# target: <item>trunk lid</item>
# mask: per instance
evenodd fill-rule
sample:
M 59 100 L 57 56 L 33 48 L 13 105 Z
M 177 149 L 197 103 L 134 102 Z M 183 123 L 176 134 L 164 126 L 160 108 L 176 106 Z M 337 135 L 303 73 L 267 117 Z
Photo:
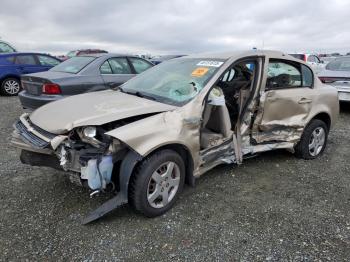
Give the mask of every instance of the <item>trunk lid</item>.
M 32 95 L 36 95 L 38 96 L 42 94 L 42 88 L 44 84 L 49 83 L 55 83 L 56 80 L 60 79 L 75 76 L 73 75 L 68 73 L 51 71 L 46 71 L 44 72 L 36 73 L 24 75 L 21 76 L 21 82 L 23 89 L 27 92 Z

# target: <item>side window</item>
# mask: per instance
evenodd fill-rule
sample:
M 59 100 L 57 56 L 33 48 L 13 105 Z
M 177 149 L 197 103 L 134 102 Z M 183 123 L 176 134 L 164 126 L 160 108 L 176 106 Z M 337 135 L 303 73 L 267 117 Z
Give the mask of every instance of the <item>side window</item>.
M 226 72 L 222 78 L 221 81 L 226 82 L 230 82 L 233 78 L 235 74 L 235 72 L 234 68 L 232 68 L 227 71 Z
M 131 70 L 128 63 L 126 58 L 112 58 L 108 60 L 113 74 L 131 74 Z
M 310 55 L 307 60 L 307 62 L 311 62 L 316 63 L 317 61 L 315 56 L 314 55 Z
M 300 70 L 298 66 L 283 62 L 277 61 L 270 61 L 268 67 L 267 81 L 266 88 L 269 89 L 279 89 L 295 87 L 301 87 L 302 81 L 301 71 Z
M 15 57 L 14 56 L 10 56 L 6 58 L 7 61 L 11 63 L 14 63 L 15 61 Z
M 103 74 L 113 74 L 112 70 L 109 64 L 108 60 L 107 60 L 101 65 L 100 69 L 100 73 Z
M 57 60 L 48 56 L 40 55 L 37 56 L 39 61 L 42 66 L 55 66 L 59 64 L 60 62 Z
M 16 57 L 15 64 L 28 65 L 37 65 L 36 61 L 33 55 L 19 55 L 17 56 Z
M 230 82 L 233 80 L 235 80 L 240 81 L 240 80 L 244 81 L 249 80 L 254 73 L 255 66 L 255 62 L 244 62 L 242 63 L 237 64 L 233 67 L 232 67 L 226 71 L 224 75 L 220 80 L 220 81 L 225 82 Z
M 152 68 L 152 64 L 149 63 L 141 59 L 135 58 L 129 58 L 137 74 L 141 73 L 146 70 L 150 68 L 151 66 Z
M 302 75 L 302 86 L 305 87 L 312 87 L 313 85 L 313 74 L 311 69 L 304 65 L 301 65 Z
M 15 52 L 15 50 L 7 44 L 2 42 L 0 42 L 0 53 L 8 53 Z

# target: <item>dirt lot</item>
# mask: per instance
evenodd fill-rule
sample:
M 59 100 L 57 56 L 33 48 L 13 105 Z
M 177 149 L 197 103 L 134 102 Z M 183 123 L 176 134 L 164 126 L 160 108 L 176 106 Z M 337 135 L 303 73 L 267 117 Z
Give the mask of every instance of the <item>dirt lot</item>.
M 0 151 L 0 260 L 112 260 L 117 261 L 134 260 L 182 260 L 196 261 L 211 260 L 267 260 L 271 261 L 290 260 L 300 261 L 319 260 L 344 261 L 350 258 L 350 105 L 343 105 L 341 115 L 336 127 L 330 134 L 328 147 L 323 155 L 318 160 L 308 161 L 297 159 L 289 153 L 284 151 L 269 152 L 247 161 L 241 166 L 220 166 L 199 179 L 195 188 L 186 188 L 177 205 L 164 216 L 153 219 L 148 219 L 136 214 L 127 206 L 114 212 L 96 223 L 86 226 L 81 226 L 80 221 L 85 214 L 104 200 L 100 198 L 89 199 L 88 192 L 70 183 L 63 173 L 47 168 L 33 168 L 20 164 L 17 150 L 10 146 L 8 138 L 12 130 L 12 123 L 22 113 L 17 98 L 0 97 L 1 124 Z

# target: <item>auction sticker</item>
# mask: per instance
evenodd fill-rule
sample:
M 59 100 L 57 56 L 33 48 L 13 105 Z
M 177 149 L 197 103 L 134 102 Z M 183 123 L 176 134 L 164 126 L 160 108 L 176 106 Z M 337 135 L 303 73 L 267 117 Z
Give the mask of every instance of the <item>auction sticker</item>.
M 201 66 L 206 66 L 215 67 L 219 67 L 225 62 L 217 61 L 201 61 L 196 65 Z
M 191 76 L 197 77 L 201 77 L 205 75 L 208 72 L 209 68 L 201 67 L 196 68 L 193 72 L 192 70 Z

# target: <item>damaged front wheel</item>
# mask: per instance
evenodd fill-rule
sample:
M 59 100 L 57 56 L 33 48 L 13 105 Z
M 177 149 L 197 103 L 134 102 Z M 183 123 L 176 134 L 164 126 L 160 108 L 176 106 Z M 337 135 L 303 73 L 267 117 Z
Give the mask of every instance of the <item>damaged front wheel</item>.
M 183 188 L 185 176 L 185 168 L 184 163 L 180 155 L 171 150 L 162 150 L 150 156 L 140 163 L 132 177 L 130 184 L 129 203 L 138 211 L 149 217 L 153 217 L 158 216 L 164 213 L 172 207 L 181 192 Z

